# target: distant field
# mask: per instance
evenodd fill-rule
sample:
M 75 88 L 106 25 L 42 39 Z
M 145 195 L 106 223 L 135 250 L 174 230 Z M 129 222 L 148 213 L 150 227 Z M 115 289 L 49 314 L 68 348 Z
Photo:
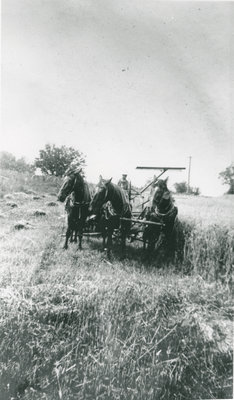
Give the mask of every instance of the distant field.
M 203 225 L 211 225 L 213 224 L 224 225 L 233 229 L 234 227 L 234 196 L 230 195 L 225 195 L 221 197 L 190 196 L 174 195 L 175 200 L 177 205 L 179 209 L 179 214 L 182 218 L 193 219 L 197 220 Z
M 100 251 L 101 245 L 100 239 L 84 240 L 84 250 L 80 252 L 75 244 L 71 244 L 67 252 L 62 249 L 66 224 L 64 206 L 57 203 L 55 194 L 58 182 L 33 184 L 21 176 L 21 187 L 17 186 L 17 175 L 4 188 L 0 202 L 0 321 L 0 375 L 1 399 L 94 400 L 124 399 L 128 400 L 161 399 L 173 400 L 232 398 L 232 316 L 231 271 L 233 260 L 233 198 L 228 196 L 217 198 L 175 196 L 181 222 L 178 246 L 183 249 L 183 259 L 176 260 L 175 264 L 164 264 L 154 259 L 151 263 L 143 261 L 141 245 L 128 243 L 128 255 L 126 261 L 120 261 L 118 243 L 114 248 L 114 257 L 111 264 Z

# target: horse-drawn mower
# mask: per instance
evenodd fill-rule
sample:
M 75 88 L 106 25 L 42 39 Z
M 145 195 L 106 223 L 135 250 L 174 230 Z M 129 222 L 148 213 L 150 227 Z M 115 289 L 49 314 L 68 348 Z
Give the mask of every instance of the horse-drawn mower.
M 167 242 L 169 248 L 171 243 L 171 236 L 178 210 L 167 187 L 167 180 L 159 179 L 167 170 L 181 170 L 186 169 L 183 167 L 137 167 L 137 169 L 152 170 L 160 170 L 160 174 L 157 176 L 141 190 L 139 191 L 131 186 L 125 200 L 123 194 L 119 195 L 117 186 L 108 181 L 104 181 L 102 192 L 97 193 L 91 203 L 95 216 L 92 216 L 87 219 L 85 230 L 83 234 L 88 237 L 103 236 L 103 247 L 110 251 L 112 244 L 112 238 L 121 239 L 123 253 L 125 250 L 125 241 L 127 240 L 131 243 L 135 241 L 139 241 L 143 242 L 143 248 L 152 251 L 156 245 L 158 249 L 163 242 Z

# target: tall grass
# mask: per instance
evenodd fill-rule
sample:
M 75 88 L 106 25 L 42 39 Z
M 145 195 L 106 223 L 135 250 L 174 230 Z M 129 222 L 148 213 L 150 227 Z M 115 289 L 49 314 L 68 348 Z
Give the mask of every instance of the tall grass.
M 233 257 L 234 239 L 234 231 L 222 225 L 212 224 L 201 227 L 196 221 L 190 221 L 181 219 L 176 226 L 177 232 L 176 254 L 178 258 L 177 263 L 178 268 L 187 274 L 192 272 L 201 276 L 210 281 L 219 280 L 230 287 L 232 276 L 232 266 L 234 261 Z
M 176 287 L 169 285 L 164 275 L 150 283 L 147 278 L 143 284 L 138 281 L 131 285 L 129 278 L 126 282 L 108 285 L 97 284 L 96 290 L 90 287 L 75 286 L 74 290 L 61 283 L 49 288 L 45 285 L 37 288 L 33 287 L 15 294 L 13 304 L 5 302 L 2 311 L 4 322 L 1 331 L 1 381 L 3 398 L 48 399 L 174 399 L 231 398 L 232 358 L 232 340 L 229 332 L 231 324 L 224 311 L 218 304 L 219 295 L 215 287 L 208 288 L 195 279 L 191 282 L 174 282 Z M 199 287 L 199 291 L 191 287 L 191 283 Z M 224 322 L 220 326 L 220 317 Z

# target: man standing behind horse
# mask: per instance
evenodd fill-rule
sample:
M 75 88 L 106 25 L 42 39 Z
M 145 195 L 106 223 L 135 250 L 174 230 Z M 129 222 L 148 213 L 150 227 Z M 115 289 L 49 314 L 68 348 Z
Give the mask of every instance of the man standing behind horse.
M 121 178 L 118 182 L 118 186 L 119 186 L 123 189 L 125 194 L 127 197 L 128 200 L 129 198 L 129 193 L 130 187 L 129 183 L 127 179 L 127 174 L 122 174 L 122 180 Z

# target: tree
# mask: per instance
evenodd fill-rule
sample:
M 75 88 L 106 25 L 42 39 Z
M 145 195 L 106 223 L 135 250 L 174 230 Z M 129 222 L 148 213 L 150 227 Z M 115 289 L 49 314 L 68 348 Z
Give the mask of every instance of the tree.
M 16 159 L 14 155 L 8 152 L 2 151 L 0 154 L 0 167 L 3 169 L 11 170 L 15 170 L 16 164 Z
M 219 177 L 223 182 L 223 184 L 225 184 L 229 185 L 229 190 L 228 188 L 227 194 L 234 194 L 234 163 L 231 164 L 231 165 L 227 167 L 224 171 L 220 172 Z
M 196 196 L 200 195 L 200 191 L 199 187 L 192 187 L 191 189 L 190 187 L 190 192 L 189 193 Z
M 72 162 L 78 166 L 85 166 L 85 159 L 83 154 L 71 147 L 62 146 L 57 148 L 55 145 L 46 144 L 45 149 L 39 150 L 39 158 L 36 158 L 35 163 L 35 168 L 40 168 L 43 173 L 49 175 L 59 176 L 63 176 L 65 172 L 68 167 Z
M 200 189 L 197 187 L 189 187 L 189 191 L 188 188 L 188 186 L 186 182 L 184 180 L 183 182 L 177 183 L 174 184 L 175 190 L 176 188 L 176 193 L 182 194 L 183 193 L 187 193 L 191 195 L 197 196 L 200 195 Z
M 19 172 L 32 172 L 36 169 L 35 168 L 32 164 L 28 164 L 22 156 L 21 158 L 20 158 L 16 160 L 16 164 L 15 169 Z
M 177 183 L 174 184 L 175 190 L 176 188 L 176 193 L 186 193 L 187 191 L 187 184 L 184 180 L 183 182 Z
M 3 169 L 12 170 L 20 172 L 32 172 L 34 168 L 31 164 L 27 163 L 23 157 L 16 159 L 16 157 L 12 154 L 8 152 L 2 151 L 4 152 L 0 152 L 0 167 Z

